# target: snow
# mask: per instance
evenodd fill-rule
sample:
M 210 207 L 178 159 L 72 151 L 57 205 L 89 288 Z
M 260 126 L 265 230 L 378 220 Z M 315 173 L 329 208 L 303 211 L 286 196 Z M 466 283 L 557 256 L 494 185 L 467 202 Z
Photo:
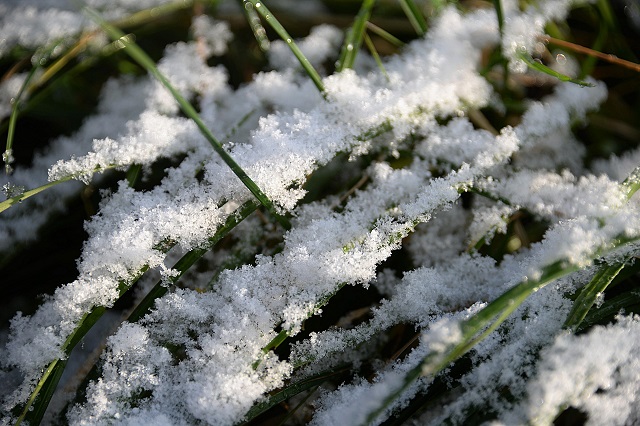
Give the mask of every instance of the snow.
M 496 93 L 479 70 L 483 50 L 501 43 L 495 12 L 481 9 L 463 14 L 450 6 L 442 11 L 425 36 L 384 60 L 389 80 L 378 71 L 347 70 L 323 77 L 324 95 L 305 77 L 284 42 L 273 42 L 269 53 L 270 69 L 257 73 L 251 82 L 233 90 L 224 67 L 208 65 L 209 57 L 224 54 L 233 36 L 226 23 L 201 15 L 191 22 L 194 40 L 168 45 L 157 67 L 198 110 L 225 149 L 273 202 L 279 213 L 291 215 L 292 229 L 286 231 L 251 217 L 233 231 L 234 245 L 205 255 L 215 273 L 190 270 L 176 287 L 169 282 L 180 273 L 172 265 L 186 251 L 204 248 L 239 206 L 252 199 L 251 194 L 206 142 L 192 121 L 182 116 L 173 97 L 150 77 L 113 79 L 105 85 L 98 109 L 75 134 L 52 141 L 47 152 L 37 153 L 30 167 L 19 167 L 0 183 L 28 188 L 68 179 L 96 183 L 107 170 L 152 165 L 162 157 L 176 160 L 159 184 L 143 192 L 122 183 L 102 197 L 98 213 L 84 224 L 88 236 L 77 264 L 79 276 L 47 297 L 33 315 L 15 315 L 1 356 L 3 370 L 21 373 L 23 382 L 3 392 L 3 415 L 11 421 L 10 408 L 27 400 L 45 367 L 63 354 L 65 342 L 92 306 L 113 307 L 122 284 L 131 284 L 147 268 L 156 274 L 143 278 L 146 290 L 156 275 L 169 290 L 139 323 L 124 322 L 108 340 L 101 357 L 102 376 L 88 385 L 86 403 L 74 405 L 67 414 L 70 424 L 235 424 L 244 420 L 247 410 L 284 385 L 348 362 L 361 363 L 385 341 L 385 332 L 401 323 L 414 328 L 420 336 L 417 346 L 389 365 L 371 361 L 375 373 L 320 392 L 311 424 L 363 423 L 388 397 L 401 393 L 372 420 L 378 425 L 429 388 L 432 371 L 425 360 L 444 359 L 450 349 L 464 341 L 464 323 L 517 283 L 537 280 L 549 265 L 581 270 L 536 290 L 497 331 L 475 345 L 468 357 L 471 368 L 458 380 L 457 396 L 415 420 L 416 424 L 465 423 L 467 413 L 481 405 L 495 415 L 495 424 L 549 423 L 567 403 L 588 413 L 590 424 L 625 424 L 638 420 L 638 318 L 618 316 L 618 322 L 575 337 L 561 330 L 572 303 L 566 296 L 582 286 L 596 273 L 595 260 L 605 256 L 610 263 L 637 252 L 637 245 L 622 242 L 640 239 L 640 216 L 636 200 L 628 201 L 621 180 L 638 164 L 638 151 L 585 166 L 584 151 L 570 129 L 607 99 L 605 84 L 591 80 L 593 88 L 558 82 L 550 96 L 528 103 L 520 121 L 493 133 L 475 128 L 467 112 L 494 104 Z M 33 47 L 92 28 L 90 23 L 63 1 L 0 4 L 1 56 L 14 45 Z M 296 336 L 308 318 L 321 313 L 327 300 L 345 286 L 376 287 L 382 297 L 367 320 L 352 327 L 318 331 L 292 345 L 288 358 L 262 351 L 282 330 Z M 524 72 L 517 54 L 532 50 L 547 21 L 564 18 L 574 1 L 544 0 L 521 11 L 515 1 L 505 1 L 505 29 L 502 48 L 514 73 Z M 2 213 L 0 250 L 35 237 L 39 226 L 82 186 L 79 182 L 62 183 Z M 522 210 L 547 226 L 543 238 L 496 260 L 473 249 L 481 239 L 487 245 Z M 313 64 L 320 67 L 338 53 L 343 32 L 323 24 L 297 43 Z M 327 166 L 338 182 L 366 176 L 363 187 L 315 201 L 304 201 L 310 176 Z M 161 2 L 90 2 L 111 18 Z M 401 249 L 410 265 L 399 275 L 380 266 Z M 491 195 L 464 207 L 460 194 L 473 188 Z M 12 97 L 23 76 L 18 75 L 0 86 L 0 98 Z M 259 253 L 252 246 L 266 235 L 282 242 Z M 412 151 L 411 162 L 397 165 L 402 152 Z M 417 371 L 424 377 L 406 384 L 406 374 Z

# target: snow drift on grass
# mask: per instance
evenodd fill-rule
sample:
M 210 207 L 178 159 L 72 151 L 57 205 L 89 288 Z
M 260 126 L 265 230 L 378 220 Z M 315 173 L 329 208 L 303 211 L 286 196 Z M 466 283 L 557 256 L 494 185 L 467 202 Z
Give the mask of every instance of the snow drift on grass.
M 359 424 L 371 417 L 378 424 L 407 406 L 412 396 L 429 391 L 432 376 L 406 382 L 407 374 L 430 375 L 432 365 L 466 340 L 464 324 L 516 284 L 537 281 L 550 266 L 582 271 L 535 290 L 498 330 L 476 344 L 465 360 L 472 366 L 461 377 L 449 380 L 459 396 L 418 417 L 418 424 L 465 423 L 477 406 L 506 424 L 540 418 L 547 424 L 561 405 L 569 403 L 589 413 L 591 423 L 637 419 L 632 396 L 637 378 L 619 367 L 638 366 L 633 343 L 627 342 L 616 359 L 613 350 L 597 378 L 583 375 L 594 366 L 587 349 L 608 338 L 613 349 L 624 332 L 637 333 L 637 318 L 576 337 L 562 334 L 561 327 L 572 304 L 566 295 L 582 286 L 595 274 L 594 260 L 606 254 L 608 262 L 621 261 L 638 248 L 625 242 L 640 239 L 640 214 L 617 175 L 594 175 L 588 171 L 569 127 L 606 99 L 604 84 L 586 88 L 559 82 L 552 95 L 527 105 L 520 124 L 493 133 L 477 129 L 466 113 L 492 104 L 496 93 L 479 71 L 483 50 L 501 42 L 495 12 L 485 9 L 465 14 L 446 7 L 424 36 L 384 62 L 388 78 L 378 71 L 362 75 L 351 69 L 324 77 L 325 95 L 304 79 L 282 43 L 274 43 L 269 59 L 276 70 L 258 73 L 252 82 L 232 91 L 223 67 L 209 67 L 207 57 L 222 53 L 231 37 L 226 26 L 203 17 L 193 21 L 194 41 L 168 46 L 158 67 L 184 96 L 197 103 L 201 116 L 229 153 L 283 213 L 291 215 L 292 227 L 288 232 L 275 228 L 283 244 L 218 273 L 214 280 L 196 271 L 182 277 L 182 285 L 156 300 L 153 310 L 136 323 L 125 322 L 108 341 L 101 360 L 101 377 L 88 385 L 86 402 L 74 405 L 67 415 L 71 424 L 236 424 L 252 407 L 278 388 L 359 358 L 362 353 L 375 353 L 384 333 L 400 323 L 416 329 L 418 345 L 386 367 L 372 360 L 375 373 L 370 381 L 355 374 L 349 383 L 319 393 L 313 424 L 337 424 L 346 417 Z M 209 240 L 252 196 L 158 83 L 145 78 L 112 80 L 106 87 L 96 116 L 88 119 L 76 135 L 53 142 L 49 154 L 38 155 L 31 169 L 17 170 L 11 181 L 29 188 L 40 184 L 47 167 L 50 181 L 73 179 L 89 182 L 97 172 L 136 165 L 150 166 L 163 156 L 177 159 L 156 187 L 138 192 L 122 181 L 112 193 L 105 193 L 98 212 L 85 226 L 87 234 L 75 282 L 60 286 L 31 316 L 16 315 L 2 356 L 3 368 L 18 370 L 25 380 L 2 401 L 6 419 L 14 419 L 8 410 L 27 400 L 45 367 L 63 354 L 65 342 L 92 306 L 112 307 L 124 286 L 131 285 L 148 268 L 162 272 L 166 284 L 179 273 L 167 261 L 189 250 L 209 248 Z M 319 313 L 345 285 L 368 287 L 378 278 L 383 298 L 361 325 L 315 332 L 291 346 L 291 356 L 281 358 L 270 350 L 279 334 L 298 335 L 308 317 Z M 565 17 L 571 2 L 548 0 L 519 12 L 515 1 L 505 2 L 506 25 L 501 47 L 519 73 L 517 52 L 530 51 L 547 20 Z M 473 249 L 488 243 L 522 212 L 546 224 L 545 236 L 496 260 Z M 344 196 L 302 203 L 309 176 L 342 155 L 351 161 L 334 179 L 364 175 L 364 185 Z M 299 44 L 314 64 L 324 63 L 340 44 L 340 32 L 334 27 L 320 26 Z M 17 205 L 1 229 L 13 242 L 28 239 L 47 214 L 26 214 Z M 401 277 L 379 266 L 405 246 L 411 258 Z M 34 208 L 73 191 L 63 183 L 34 201 Z M 15 34 L 4 43 L 40 44 L 58 28 L 22 41 Z M 474 190 L 486 197 L 463 209 L 460 194 Z M 565 376 L 581 385 L 573 389 L 556 388 L 548 384 Z M 11 14 L 34 14 L 34 23 L 47 14 L 14 7 Z M 581 361 L 559 373 L 567 354 Z M 615 416 L 602 407 L 606 404 L 621 408 Z M 410 162 L 396 162 L 405 152 L 411 152 Z M 615 159 L 598 167 L 615 170 Z M 76 12 L 51 8 L 62 17 Z M 360 171 L 360 158 L 370 165 Z M 23 234 L 25 220 L 33 223 Z M 398 391 L 400 396 L 385 404 Z

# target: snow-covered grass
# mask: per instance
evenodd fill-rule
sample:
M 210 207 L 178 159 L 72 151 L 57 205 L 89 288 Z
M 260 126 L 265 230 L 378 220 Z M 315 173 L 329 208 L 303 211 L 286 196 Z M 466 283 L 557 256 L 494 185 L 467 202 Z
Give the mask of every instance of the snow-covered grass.
M 0 246 L 3 272 L 16 268 L 20 254 L 46 237 L 45 229 L 80 196 L 90 215 L 74 281 L 62 282 L 29 313 L 16 312 L 5 332 L 0 356 L 3 423 L 226 425 L 285 421 L 291 424 L 548 424 L 579 420 L 588 424 L 632 424 L 640 421 L 640 326 L 637 266 L 640 214 L 638 200 L 640 152 L 635 143 L 602 154 L 590 145 L 609 146 L 639 133 L 624 106 L 629 93 L 597 78 L 591 58 L 553 50 L 543 40 L 575 37 L 565 20 L 574 7 L 613 31 L 619 26 L 608 2 L 495 0 L 493 4 L 432 2 L 414 0 L 353 2 L 360 11 L 345 17 L 329 13 L 334 1 L 86 1 L 83 6 L 72 2 L 23 0 L 0 4 L 0 54 L 8 70 L 0 85 L 0 111 L 8 138 L 2 183 L 7 199 L 0 203 Z M 25 149 L 18 123 L 63 77 L 105 73 L 98 64 L 118 63 L 103 86 L 95 109 L 72 134 L 56 136 L 27 160 L 14 159 L 14 149 Z M 190 15 L 189 39 L 169 43 L 155 62 L 143 48 L 145 30 Z M 612 101 L 625 116 L 596 118 L 610 126 L 588 126 L 593 113 Z M 291 36 L 289 27 L 316 16 L 330 21 Z M 94 206 L 86 188 L 101 189 Z M 614 43 L 625 53 L 622 35 Z M 604 34 L 595 42 L 605 48 Z

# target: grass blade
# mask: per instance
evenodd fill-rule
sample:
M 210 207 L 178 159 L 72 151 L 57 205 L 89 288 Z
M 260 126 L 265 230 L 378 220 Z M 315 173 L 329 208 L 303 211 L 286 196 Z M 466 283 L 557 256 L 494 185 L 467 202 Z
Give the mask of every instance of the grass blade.
M 143 50 L 121 31 L 108 23 L 94 10 L 88 7 L 83 8 L 89 16 L 100 25 L 103 29 L 114 41 L 119 40 L 123 43 L 125 52 L 130 56 L 152 75 L 164 86 L 165 86 L 176 100 L 187 117 L 193 120 L 203 135 L 233 172 L 260 202 L 286 229 L 291 228 L 288 220 L 277 213 L 272 202 L 253 181 L 239 165 L 224 149 L 221 144 L 215 137 L 202 120 L 192 105 L 179 93 L 162 73 L 157 68 L 152 60 Z
M 25 420 L 30 424 L 36 425 L 40 423 L 61 377 L 66 365 L 66 359 L 59 358 L 51 362 L 43 374 L 23 409 L 15 425 L 16 426 L 20 425 Z M 67 357 L 75 346 L 86 334 L 102 315 L 107 310 L 103 307 L 94 307 L 90 312 L 84 315 L 78 326 L 67 339 L 61 349 Z
M 314 83 L 320 92 L 324 95 L 325 89 L 321 77 L 293 40 L 293 39 L 285 29 L 266 6 L 263 1 L 255 0 L 245 0 L 245 3 L 251 4 L 255 9 L 269 24 L 276 32 L 281 39 L 287 44 L 305 71 Z
M 578 327 L 577 326 L 576 332 L 580 332 L 589 328 L 597 324 L 601 324 L 605 322 L 610 322 L 612 318 L 613 318 L 622 311 L 627 312 L 632 312 L 637 313 L 640 309 L 640 296 L 637 291 L 632 289 L 605 302 L 601 307 L 596 310 L 590 310 Z
M 389 81 L 389 75 L 388 75 L 380 57 L 370 37 L 365 32 L 364 37 L 365 43 L 371 54 L 378 66 L 383 75 L 386 77 L 387 81 Z
M 381 37 L 383 39 L 397 47 L 402 47 L 406 44 L 399 39 L 383 29 L 369 21 L 366 22 L 367 29 Z
M 208 251 L 211 249 L 236 226 L 257 209 L 258 205 L 253 199 L 239 207 L 235 212 L 231 214 L 227 220 L 208 241 L 204 247 L 195 249 L 188 252 L 180 259 L 176 263 L 172 268 L 178 271 L 179 274 L 170 278 L 171 283 L 177 282 L 182 275 L 199 259 Z M 143 317 L 150 309 L 156 299 L 163 296 L 168 291 L 168 287 L 159 281 L 149 292 L 129 316 L 128 321 L 133 322 L 137 321 Z
M 580 292 L 572 307 L 563 327 L 573 332 L 577 330 L 587 314 L 596 302 L 599 295 L 602 294 L 613 280 L 624 267 L 626 263 L 622 262 L 611 265 L 603 265 L 592 279 Z
M 585 81 L 573 78 L 558 72 L 541 63 L 537 62 L 532 58 L 528 55 L 524 54 L 520 54 L 519 56 L 527 65 L 530 68 L 556 78 L 561 81 L 566 82 L 570 82 L 585 87 L 593 87 L 594 85 Z
M 255 405 L 248 411 L 245 417 L 245 424 L 249 422 L 261 414 L 278 404 L 304 391 L 320 385 L 332 377 L 337 376 L 349 371 L 348 367 L 343 367 L 341 368 L 333 369 L 305 379 L 289 385 L 277 392 L 269 396 L 266 400 Z
M 270 46 L 270 42 L 266 34 L 266 30 L 264 28 L 262 24 L 259 16 L 254 7 L 252 3 L 246 2 L 244 5 L 244 9 L 247 20 L 256 40 L 261 51 L 264 52 L 268 51 Z
M 25 200 L 32 196 L 37 194 L 47 189 L 60 183 L 68 181 L 72 179 L 72 177 L 66 177 L 56 181 L 50 182 L 39 187 L 26 191 L 16 191 L 19 193 L 16 195 L 10 196 L 4 201 L 0 203 L 0 213 L 6 210 L 12 206 L 16 204 L 20 203 Z M 10 188 L 5 188 L 4 187 L 5 191 L 13 189 Z
M 376 0 L 364 0 L 359 11 L 354 20 L 354 23 L 348 31 L 342 47 L 340 57 L 336 64 L 336 71 L 339 72 L 345 69 L 353 68 L 354 62 L 362 44 L 366 27 L 366 23 L 370 18 L 372 9 L 376 2 Z
M 423 15 L 419 9 L 416 5 L 413 0 L 400 0 L 400 4 L 405 14 L 409 20 L 414 29 L 419 36 L 423 36 L 427 30 L 427 25 Z

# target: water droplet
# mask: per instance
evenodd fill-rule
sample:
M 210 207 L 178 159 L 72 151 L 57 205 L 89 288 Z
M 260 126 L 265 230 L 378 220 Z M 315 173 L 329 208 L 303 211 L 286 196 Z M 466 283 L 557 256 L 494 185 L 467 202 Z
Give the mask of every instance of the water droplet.
M 255 7 L 258 8 L 262 7 L 261 6 L 261 3 L 256 3 Z
M 244 5 L 244 6 L 246 10 L 250 10 L 254 7 L 253 6 L 250 2 L 246 1 Z
M 269 14 L 268 13 L 265 17 L 266 20 L 270 20 L 271 19 L 271 15 Z
M 566 56 L 563 54 L 558 54 L 557 53 L 556 58 L 557 63 L 562 65 L 566 64 L 567 60 Z
M 346 48 L 347 48 L 348 51 L 352 51 L 354 47 L 352 44 L 348 44 Z
M 42 66 L 44 66 L 46 63 L 47 62 L 45 58 L 41 58 L 39 61 L 39 64 Z
M 291 42 L 292 44 L 292 39 L 288 38 L 287 37 L 286 42 L 290 44 Z

